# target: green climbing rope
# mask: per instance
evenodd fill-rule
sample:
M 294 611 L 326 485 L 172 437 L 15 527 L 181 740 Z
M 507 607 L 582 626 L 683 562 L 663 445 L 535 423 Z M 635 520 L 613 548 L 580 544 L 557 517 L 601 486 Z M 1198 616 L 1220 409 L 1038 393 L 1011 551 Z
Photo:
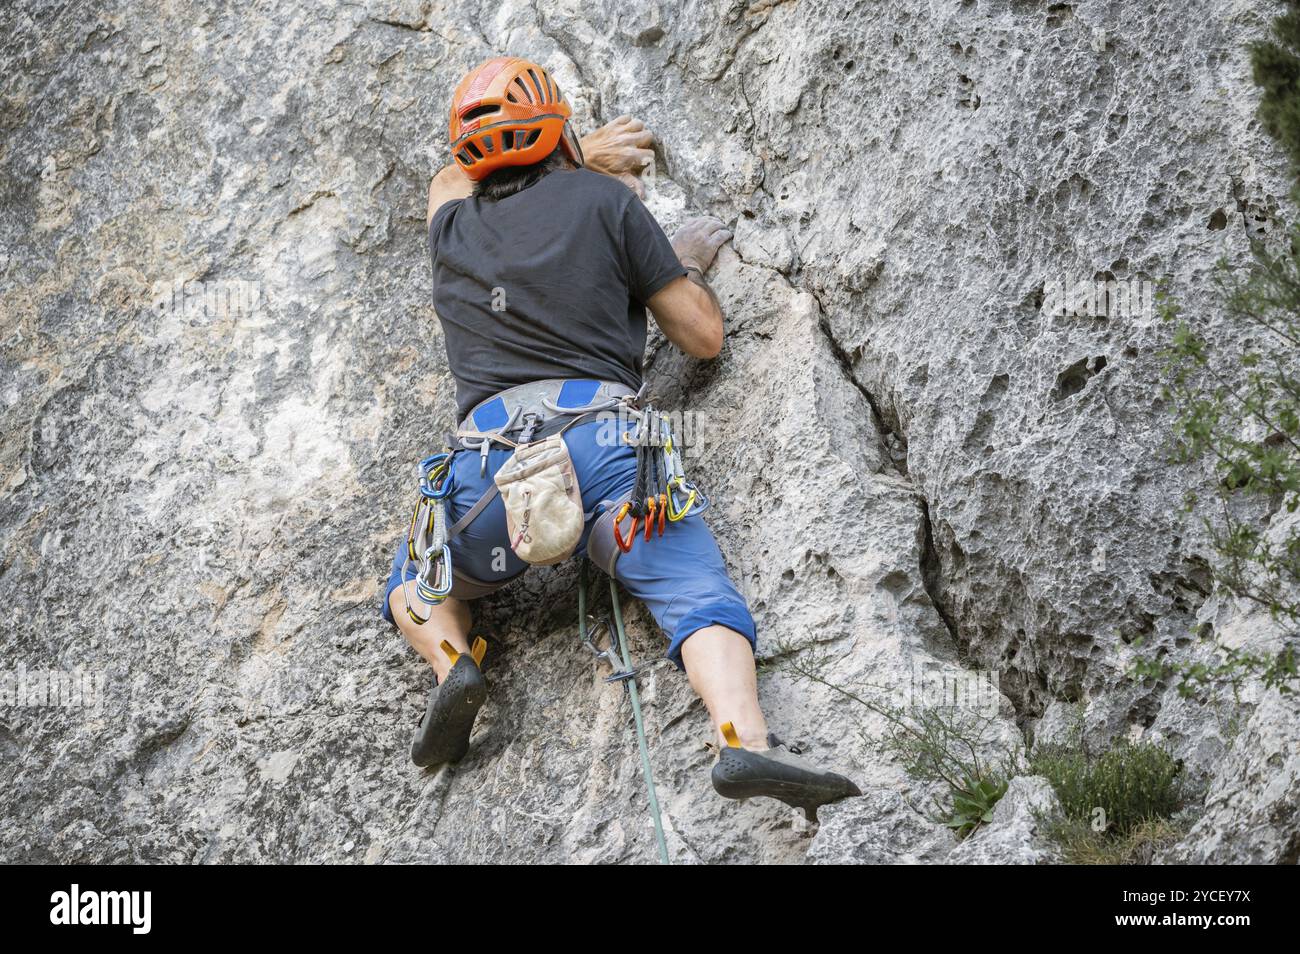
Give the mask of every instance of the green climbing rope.
M 621 660 L 607 659 L 617 671 L 620 661 L 623 668 L 621 672 L 616 671 L 612 679 L 623 683 L 630 699 L 650 811 L 654 826 L 658 852 L 661 863 L 670 864 L 660 809 L 656 794 L 635 673 L 623 621 L 616 582 L 611 576 L 609 582 L 613 624 L 611 635 L 621 654 Z M 582 560 L 579 572 L 578 603 L 579 636 L 584 644 L 591 646 L 587 630 L 587 560 Z

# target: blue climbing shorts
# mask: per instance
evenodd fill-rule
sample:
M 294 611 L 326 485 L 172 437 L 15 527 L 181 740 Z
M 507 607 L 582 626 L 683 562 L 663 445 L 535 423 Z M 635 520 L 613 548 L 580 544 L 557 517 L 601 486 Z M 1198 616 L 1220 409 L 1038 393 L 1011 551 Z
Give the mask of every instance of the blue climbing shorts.
M 645 604 L 668 640 L 667 657 L 682 669 L 681 644 L 699 629 L 718 623 L 740 633 L 756 646 L 756 626 L 745 601 L 728 576 L 722 555 L 702 515 L 693 513 L 667 526 L 663 537 L 641 538 L 616 562 L 616 577 L 628 592 Z M 636 476 L 636 450 L 624 442 L 608 447 L 609 423 L 598 420 L 572 427 L 563 433 L 578 479 L 587 516 L 584 534 L 574 554 L 584 558 L 591 529 L 600 513 L 601 501 L 616 500 L 633 488 Z M 499 495 L 450 542 L 454 569 L 484 583 L 504 583 L 520 575 L 530 567 L 516 556 L 509 544 L 504 504 Z M 454 524 L 492 487 L 495 474 L 512 452 L 509 448 L 492 448 L 485 473 L 480 475 L 480 454 L 476 451 L 457 451 L 451 465 L 452 490 L 446 500 L 448 524 Z M 390 606 L 391 593 L 406 581 L 415 580 L 417 565 L 406 562 L 406 537 L 399 541 L 380 612 L 387 621 L 395 625 Z M 411 600 L 417 600 L 413 584 L 409 590 Z M 605 441 L 597 440 L 604 427 Z

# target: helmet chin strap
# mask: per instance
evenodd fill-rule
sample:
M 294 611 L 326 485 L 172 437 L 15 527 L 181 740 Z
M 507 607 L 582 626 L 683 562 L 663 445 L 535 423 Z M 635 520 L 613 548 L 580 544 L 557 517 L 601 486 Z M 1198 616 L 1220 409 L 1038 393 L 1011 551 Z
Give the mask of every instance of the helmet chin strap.
M 585 167 L 585 161 L 580 143 L 572 131 L 570 122 L 566 121 L 564 125 L 561 138 L 570 159 L 579 167 Z

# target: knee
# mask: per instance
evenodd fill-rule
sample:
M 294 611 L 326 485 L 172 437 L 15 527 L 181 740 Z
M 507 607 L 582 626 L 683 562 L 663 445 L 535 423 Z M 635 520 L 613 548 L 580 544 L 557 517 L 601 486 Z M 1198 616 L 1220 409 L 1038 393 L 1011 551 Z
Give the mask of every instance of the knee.
M 399 587 L 390 593 L 389 606 L 392 617 L 400 631 L 409 639 L 418 639 L 445 632 L 449 628 L 457 630 L 468 629 L 470 622 L 470 611 L 465 601 L 450 597 L 436 604 L 426 604 L 416 595 L 408 595 Z
M 687 641 L 701 634 L 710 634 L 732 645 L 742 642 L 747 645 L 751 656 L 756 650 L 756 627 L 752 617 L 743 601 L 718 601 L 690 608 L 677 619 L 672 629 L 667 655 L 680 669 L 686 669 L 681 653 Z M 709 635 L 702 635 L 703 641 L 710 641 Z

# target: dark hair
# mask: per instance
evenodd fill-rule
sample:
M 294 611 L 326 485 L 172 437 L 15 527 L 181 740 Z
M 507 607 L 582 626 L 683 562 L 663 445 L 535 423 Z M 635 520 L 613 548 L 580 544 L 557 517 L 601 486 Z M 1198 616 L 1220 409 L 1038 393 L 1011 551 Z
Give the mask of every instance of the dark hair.
M 545 158 L 539 162 L 524 166 L 508 167 L 496 170 L 474 185 L 473 196 L 489 201 L 496 201 L 515 194 L 534 184 L 547 174 L 566 165 L 567 157 L 559 143 L 556 148 Z

